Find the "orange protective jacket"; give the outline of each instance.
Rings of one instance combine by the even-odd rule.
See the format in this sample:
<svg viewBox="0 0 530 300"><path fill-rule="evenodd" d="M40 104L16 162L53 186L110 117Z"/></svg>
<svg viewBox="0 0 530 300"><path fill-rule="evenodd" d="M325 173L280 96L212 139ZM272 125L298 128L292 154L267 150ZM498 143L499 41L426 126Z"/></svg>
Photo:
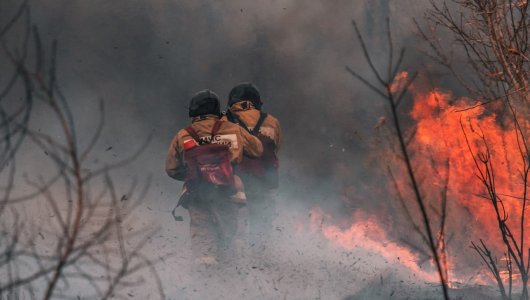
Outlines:
<svg viewBox="0 0 530 300"><path fill-rule="evenodd" d="M254 107L251 101L242 101L234 104L229 108L230 112L243 122L249 130L252 130L257 123L260 117L260 111L255 108ZM281 142L281 129L279 121L273 116L268 113L260 129L260 133L270 138L274 141L275 145L275 149L276 153L279 150Z"/></svg>
<svg viewBox="0 0 530 300"><path fill-rule="evenodd" d="M262 144L259 139L249 133L238 125L222 120L222 124L212 143L228 144L231 157L231 161L234 165L242 161L243 153L252 157L257 157L261 156L263 149ZM177 180L184 181L186 173L185 163L183 159L183 155L184 149L183 144L188 140L193 139L186 130L181 129L173 139L171 143L167 154L165 166L166 171L169 176ZM214 115L207 115L194 118L192 121L191 127L195 130L201 139L209 140L213 126L219 118Z"/></svg>
<svg viewBox="0 0 530 300"><path fill-rule="evenodd" d="M231 157L231 162L234 164L240 163L243 158L243 154L253 157L258 157L262 155L263 151L263 147L260 140L243 129L238 125L222 120L222 124L218 132L214 137L213 143L228 144ZM167 154L165 166L167 174L171 177L177 180L184 181L186 176L186 166L183 158L184 148L184 143L192 138L185 129L181 129L173 139L171 143ZM214 115L198 116L192 120L191 127L194 129L201 139L209 140L211 137L211 133L214 125L220 118ZM240 178L234 174L236 193L230 197L231 201L242 204L246 203L246 196L243 184ZM186 188L184 184L181 196L186 194Z"/></svg>

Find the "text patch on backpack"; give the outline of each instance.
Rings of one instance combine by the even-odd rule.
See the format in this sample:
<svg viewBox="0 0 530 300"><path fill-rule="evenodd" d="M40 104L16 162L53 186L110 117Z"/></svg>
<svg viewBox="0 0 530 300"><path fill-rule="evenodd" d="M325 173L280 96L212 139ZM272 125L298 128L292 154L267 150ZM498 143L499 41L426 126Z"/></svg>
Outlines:
<svg viewBox="0 0 530 300"><path fill-rule="evenodd" d="M225 145L232 149L238 149L238 142L236 134L226 134L222 135L215 135L212 142L212 136L208 136L200 137L200 140L203 142L215 144Z"/></svg>

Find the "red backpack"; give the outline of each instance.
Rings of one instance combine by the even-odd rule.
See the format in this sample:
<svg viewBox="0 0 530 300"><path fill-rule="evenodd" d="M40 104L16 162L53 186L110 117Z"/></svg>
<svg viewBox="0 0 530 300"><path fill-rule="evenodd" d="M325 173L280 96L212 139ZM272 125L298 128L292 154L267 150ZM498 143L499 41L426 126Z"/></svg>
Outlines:
<svg viewBox="0 0 530 300"><path fill-rule="evenodd" d="M238 165L238 169L242 172L253 176L261 180L264 186L271 189L278 187L279 178L278 173L279 163L275 152L276 146L272 139L260 133L260 129L267 116L267 113L260 112L260 117L252 130L251 130L238 118L231 113L230 120L238 124L250 133L261 140L263 147L263 153L261 157L256 158L254 157L244 156L242 162Z"/></svg>
<svg viewBox="0 0 530 300"><path fill-rule="evenodd" d="M236 191L232 163L231 165L229 147L225 145L211 143L219 130L222 122L217 120L212 129L210 141L203 141L191 126L185 129L195 141L199 145L184 151L184 159L187 165L187 170L185 182L187 188L192 191L204 184L222 188L226 188L228 192L235 193Z"/></svg>

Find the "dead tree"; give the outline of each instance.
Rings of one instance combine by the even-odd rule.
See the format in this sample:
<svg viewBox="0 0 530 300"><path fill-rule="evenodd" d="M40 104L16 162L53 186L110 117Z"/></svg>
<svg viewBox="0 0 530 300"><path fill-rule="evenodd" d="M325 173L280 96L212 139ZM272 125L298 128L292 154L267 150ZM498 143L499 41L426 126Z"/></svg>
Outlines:
<svg viewBox="0 0 530 300"><path fill-rule="evenodd" d="M68 100L59 88L56 66L58 60L56 40L52 43L49 57L44 56L45 50L36 26L30 26L29 7L25 1L10 21L0 29L0 39L3 45L2 60L7 61L14 72L0 95L0 129L2 135L0 169L3 196L0 213L0 297L9 299L28 298L54 299L62 297L79 298L79 291L74 288L82 284L85 295L95 299L128 298L120 294L124 287L143 284L154 284L160 298L165 298L161 283L151 257L145 254L144 247L157 229L140 227L132 221L136 209L146 194L150 182L141 185L133 181L126 190L117 186L111 172L135 160L148 143L149 139L129 158L115 164L88 171L85 166L95 148L104 127L104 106L101 100L98 113L100 118L92 137L78 137L76 130L75 119ZM41 150L49 160L48 176L26 176L25 184L33 190L25 195L13 195L17 156L22 146ZM47 122L58 125L59 134L34 129L29 126L30 112L34 102L48 109ZM25 34L21 47L12 46L6 37L16 25L23 27ZM20 102L18 108L11 112L1 106L6 101ZM151 283L135 277L140 270L149 272ZM45 202L46 211L35 211L31 207ZM50 217L48 222L35 222L35 216ZM89 141L82 149L78 141L82 138ZM17 84L22 87L23 98L17 90ZM29 64L29 54L34 53ZM16 181L17 186L24 184Z"/></svg>
<svg viewBox="0 0 530 300"><path fill-rule="evenodd" d="M506 269L508 273L507 280L508 282L505 284L495 253L491 251L481 238L479 244L472 242L472 247L479 255L488 268L498 284L501 295L503 299L512 299L514 275L517 274L521 277L522 288L521 293L521 299L528 299L529 260L530 248L525 247L525 222L528 184L528 180L530 173L529 155L527 142L523 137L522 132L516 124L514 132L518 137L520 158L522 161L522 168L519 172L522 187L520 196L506 195L503 191L499 191L495 179L498 175L493 165L494 158L489 147L486 133L481 133L475 132L475 134L479 134L482 141L481 149L474 148L468 138L467 130L462 124L462 129L470 153L476 166L477 176L483 185L487 193L486 197L490 202L494 209L496 221L499 229L499 237L501 238L506 250L505 258L506 262ZM519 218L519 228L512 223L510 217L505 208L506 197L516 198L522 202L521 210L515 218ZM506 290L506 284L508 285L508 290ZM516 119L514 123L518 123Z"/></svg>
<svg viewBox="0 0 530 300"><path fill-rule="evenodd" d="M529 38L530 22L528 9L529 5L528 1L497 0L465 0L435 1L431 0L431 9L427 11L426 16L428 26L423 26L416 22L420 34L429 44L431 50L430 57L448 69L451 73L467 90L472 97L482 101L483 105L498 101L509 100L519 114L527 114L530 103L529 85L530 65L530 55ZM451 42L441 38L447 35L452 38ZM463 56L465 65L460 64ZM452 45L452 49L447 49L448 45Z"/></svg>
<svg viewBox="0 0 530 300"><path fill-rule="evenodd" d="M0 84L0 173L7 177L1 189L0 208L0 217L6 207L6 201L10 196L12 191L14 175L16 170L16 165L13 160L15 155L25 138L27 125L31 115L33 99L31 89L31 85L28 79L21 76L17 69L17 65L10 65L6 56L1 56L0 61L5 69ZM6 39L17 23L24 22L27 28L29 28L29 9L27 5L27 1L23 1L11 18L4 24L0 23L0 42L5 51L7 41ZM28 57L28 46L29 32L25 30L25 34L18 48L18 60L24 63ZM21 90L23 91L22 97L15 97L14 94Z"/></svg>
<svg viewBox="0 0 530 300"><path fill-rule="evenodd" d="M405 52L403 47L396 58L392 39L389 20L387 20L388 48L388 62L384 71L378 70L355 21L352 23L365 58L373 75L377 79L373 83L349 67L345 67L349 73L376 94L385 100L391 112L391 121L392 133L395 138L395 145L399 154L399 158L402 163L401 168L395 170L389 169L390 176L394 182L398 197L403 206L405 213L408 215L414 229L428 248L427 254L431 257L435 264L444 298L449 300L448 284L449 280L446 259L445 234L445 223L447 208L447 186L449 173L447 168L443 179L445 183L437 205L432 204L427 198L436 197L422 190L417 171L417 164L422 162L415 161L413 153L408 146L414 134L407 136L403 127L399 112L400 105L407 96L409 87L416 78L417 73L405 79L402 83L396 82L396 77L400 73ZM401 191L401 187L397 183L394 176L394 172L400 172L404 168L405 175L408 180L405 191ZM413 198L414 208L409 204L408 195ZM418 221L416 215L420 216Z"/></svg>
<svg viewBox="0 0 530 300"><path fill-rule="evenodd" d="M481 102L471 108L482 106L500 115L499 119L505 128L511 128L516 138L521 168L513 171L519 175L521 187L520 195L509 195L521 201L521 209L516 216L507 214L505 209L506 197L503 191L499 191L495 180L498 170L493 168L494 157L489 148L487 133L475 132L482 143L477 146L470 143L468 130L462 124L462 130L475 165L478 178L483 185L488 199L494 210L499 230L498 235L504 245L506 265L500 266L497 258L499 254L491 250L482 239L480 243L472 242L472 247L480 256L497 282L503 299L512 299L514 277L517 272L521 279L521 299L529 299L528 290L530 250L525 244L526 234L525 230L528 180L530 169L530 153L528 148L529 128L525 126L530 112L530 88L529 84L530 66L530 52L529 41L530 19L528 1L494 0L454 0L450 1L431 1L431 9L426 13L427 27L416 22L420 34L429 44L431 57L450 71L452 75L468 92L470 96ZM501 276L501 267L509 273L506 283ZM448 44L453 45L453 49L446 49ZM450 36L451 41L441 38ZM462 60L465 64L462 68ZM494 106L490 104L502 104Z"/></svg>

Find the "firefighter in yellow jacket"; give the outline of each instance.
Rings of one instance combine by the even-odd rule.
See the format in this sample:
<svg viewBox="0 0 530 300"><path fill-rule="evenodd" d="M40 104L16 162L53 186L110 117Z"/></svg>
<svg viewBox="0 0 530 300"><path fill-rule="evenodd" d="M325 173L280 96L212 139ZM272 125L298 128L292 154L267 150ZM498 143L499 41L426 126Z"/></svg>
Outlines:
<svg viewBox="0 0 530 300"><path fill-rule="evenodd" d="M254 248L263 248L266 243L272 229L272 224L275 214L275 195L278 184L278 164L277 153L280 147L281 137L281 130L279 122L275 117L261 111L262 103L259 91L253 83L241 83L233 88L229 94L227 116L230 121L239 125L246 131L258 137L263 142L264 152L260 158L254 158L246 156L238 167L236 173L240 174L246 189L250 240Z"/></svg>
<svg viewBox="0 0 530 300"><path fill-rule="evenodd" d="M216 94L207 89L196 94L191 100L189 107L189 115L192 119L191 125L179 131L173 139L169 148L166 160L166 171L169 176L177 180L184 181L183 192L178 203L188 210L190 217L190 227L192 251L195 256L195 263L208 266L217 264L220 259L228 258L233 250L233 241L237 231L238 210L246 201L243 186L239 177L234 175L231 166L241 162L244 154L251 157L257 157L262 154L263 148L259 139L253 136L238 126L229 122L220 120L221 115L219 101Z"/></svg>

